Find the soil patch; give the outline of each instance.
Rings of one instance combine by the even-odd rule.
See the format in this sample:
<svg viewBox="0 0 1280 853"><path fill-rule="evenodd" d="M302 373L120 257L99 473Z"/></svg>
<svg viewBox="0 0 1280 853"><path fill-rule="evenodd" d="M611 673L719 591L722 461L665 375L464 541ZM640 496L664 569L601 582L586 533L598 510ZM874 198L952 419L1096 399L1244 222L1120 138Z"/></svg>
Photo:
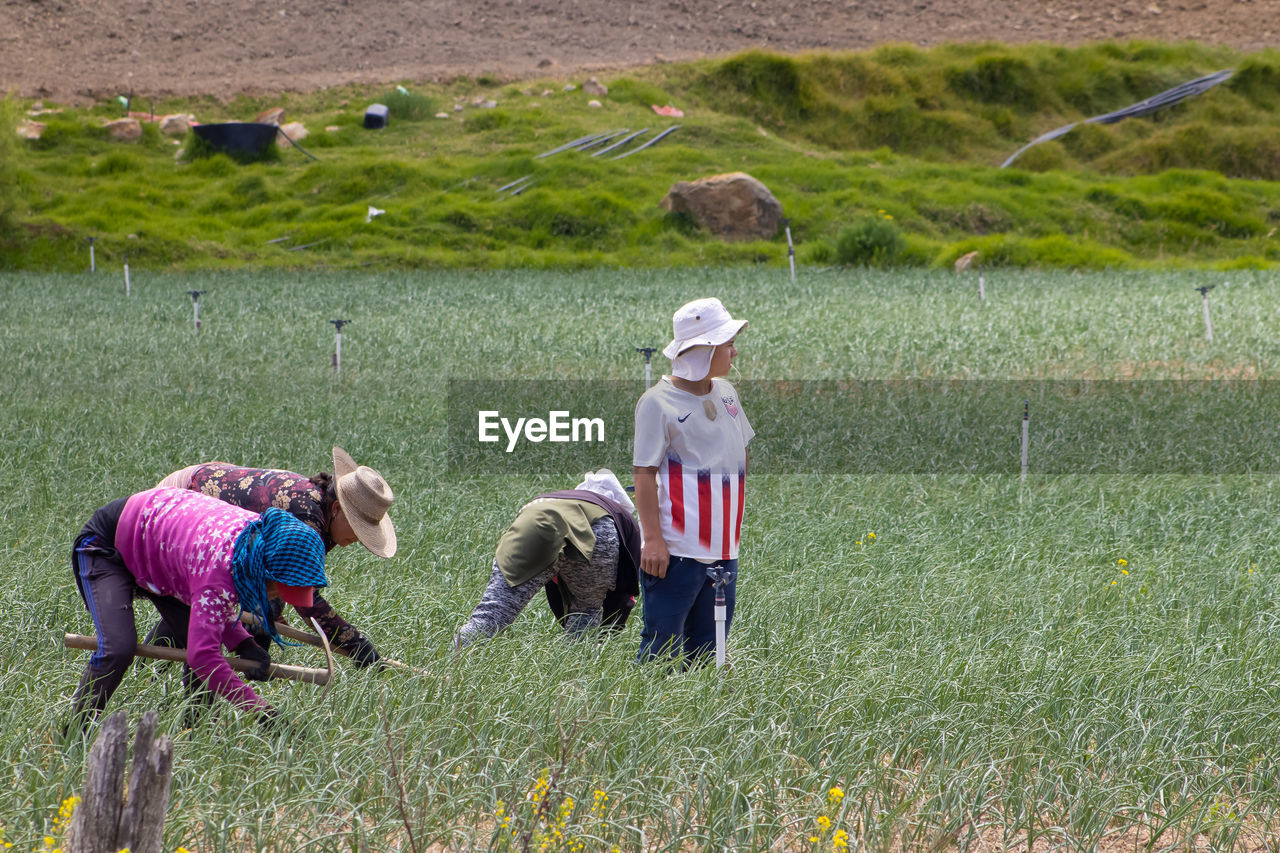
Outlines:
<svg viewBox="0 0 1280 853"><path fill-rule="evenodd" d="M743 0L403 0L0 0L0 92L77 102L134 91L140 97L211 95L225 99L241 93L313 90L324 86L444 79L488 74L503 79L555 77L764 48L786 52L865 49L889 41L929 46L949 42L1052 42L1068 45L1104 40L1197 40L1252 51L1274 46L1280 33L1280 0L859 0L802 0L796 3Z"/></svg>

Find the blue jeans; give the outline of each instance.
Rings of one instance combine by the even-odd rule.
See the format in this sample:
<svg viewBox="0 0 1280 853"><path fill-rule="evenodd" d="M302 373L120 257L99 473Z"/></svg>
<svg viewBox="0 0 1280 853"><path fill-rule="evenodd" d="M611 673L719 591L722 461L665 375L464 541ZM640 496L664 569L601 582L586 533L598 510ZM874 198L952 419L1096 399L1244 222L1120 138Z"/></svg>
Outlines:
<svg viewBox="0 0 1280 853"><path fill-rule="evenodd" d="M689 558L672 556L664 579L641 573L643 600L643 628L637 661L641 663L660 657L684 659L687 663L715 652L714 585L707 571L718 565L724 568L727 581L725 588L726 610L726 636L734 612L738 563L737 559L708 564Z"/></svg>

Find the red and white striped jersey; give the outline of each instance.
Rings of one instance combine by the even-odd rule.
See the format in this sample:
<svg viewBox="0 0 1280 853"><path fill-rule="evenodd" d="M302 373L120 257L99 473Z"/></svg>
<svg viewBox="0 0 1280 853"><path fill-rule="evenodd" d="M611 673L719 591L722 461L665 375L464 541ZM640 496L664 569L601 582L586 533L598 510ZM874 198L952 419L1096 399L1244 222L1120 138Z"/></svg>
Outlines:
<svg viewBox="0 0 1280 853"><path fill-rule="evenodd" d="M747 463L746 448L754 433L731 383L721 378L714 379L711 393L701 397L676 388L666 375L642 396L636 407L633 464L637 467L658 467L659 512L664 539L672 555L707 560L737 559L743 514Z"/></svg>

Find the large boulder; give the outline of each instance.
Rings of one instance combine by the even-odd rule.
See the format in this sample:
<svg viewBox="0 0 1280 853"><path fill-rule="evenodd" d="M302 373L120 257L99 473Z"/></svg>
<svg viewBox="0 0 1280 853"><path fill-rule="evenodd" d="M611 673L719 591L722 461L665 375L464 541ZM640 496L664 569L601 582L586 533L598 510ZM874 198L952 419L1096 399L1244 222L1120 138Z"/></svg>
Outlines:
<svg viewBox="0 0 1280 853"><path fill-rule="evenodd" d="M255 122L259 123L279 125L284 122L285 111L284 107L273 107L262 111L255 117Z"/></svg>
<svg viewBox="0 0 1280 853"><path fill-rule="evenodd" d="M118 141L134 142L140 139L142 135L141 123L135 118L124 118L107 122L105 126L111 138Z"/></svg>
<svg viewBox="0 0 1280 853"><path fill-rule="evenodd" d="M308 136L308 132L302 122L291 122L279 127L281 134L277 140L278 144L284 147L288 147L294 142L300 142Z"/></svg>
<svg viewBox="0 0 1280 853"><path fill-rule="evenodd" d="M30 140L36 140L40 139L46 127L45 123L34 121L28 119L21 122L16 129L17 135L22 138Z"/></svg>
<svg viewBox="0 0 1280 853"><path fill-rule="evenodd" d="M714 234L729 241L741 241L772 238L777 234L782 222L782 206L765 185L746 173L734 172L674 184L660 205L668 211L690 215Z"/></svg>
<svg viewBox="0 0 1280 853"><path fill-rule="evenodd" d="M188 114L173 114L164 116L160 120L159 129L162 134L172 137L183 137L189 132L191 125L191 116Z"/></svg>

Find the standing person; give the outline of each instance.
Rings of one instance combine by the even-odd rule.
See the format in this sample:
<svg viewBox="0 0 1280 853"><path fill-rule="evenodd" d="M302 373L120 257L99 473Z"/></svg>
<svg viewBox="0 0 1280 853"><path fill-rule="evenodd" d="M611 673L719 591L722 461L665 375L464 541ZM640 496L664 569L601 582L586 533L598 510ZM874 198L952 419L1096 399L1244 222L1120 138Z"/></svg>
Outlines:
<svg viewBox="0 0 1280 853"><path fill-rule="evenodd" d="M478 640L488 638L510 625L541 588L546 588L548 599L562 627L571 638L581 638L602 624L617 631L623 629L639 592L636 560L640 544L640 531L632 515L635 507L614 474L607 469L589 473L575 489L539 495L523 507L499 540L488 584L472 615L455 636L455 648L463 648Z"/></svg>
<svg viewBox="0 0 1280 853"><path fill-rule="evenodd" d="M644 622L638 659L641 663L663 655L682 659L686 665L715 651L714 590L710 573L722 568L726 581L727 617L731 623L735 602L738 551L745 494L748 443L755 434L732 386L725 378L736 355L735 338L748 323L733 318L717 298L704 298L687 303L673 314L674 338L662 353L672 360L672 370L643 394L636 407L634 449L635 502L643 535L641 560Z"/></svg>
<svg viewBox="0 0 1280 853"><path fill-rule="evenodd" d="M185 680L189 689L201 684L244 710L256 711L266 723L275 715L271 707L230 668L220 651L223 646L259 666L247 677L264 681L271 659L239 622L241 609L264 619L272 640L282 643L269 619L269 597L276 594L301 607L311 603L315 587L325 587L324 550L318 533L275 507L260 515L191 491L159 487L112 502L96 511L74 540L71 560L76 584L94 624L98 642L74 695L74 718L82 726L103 710L132 662L138 644L133 603L135 597L149 598L168 624L181 627L189 668Z"/></svg>
<svg viewBox="0 0 1280 853"><path fill-rule="evenodd" d="M335 546L343 547L360 541L369 551L384 558L393 556L397 547L395 531L387 512L394 498L389 486L377 470L357 464L342 448L332 448L333 476L326 472L310 477L278 469L245 468L216 461L192 466L174 472L161 481L161 485L196 491L259 514L272 506L285 510L320 534L326 553ZM373 644L354 626L341 617L324 598L316 594L311 605L294 608L305 621L315 618L335 649L345 653L361 668L376 663L380 657ZM181 633L163 621L148 634L148 641L181 646ZM273 623L283 610L283 601L275 599L271 615Z"/></svg>

